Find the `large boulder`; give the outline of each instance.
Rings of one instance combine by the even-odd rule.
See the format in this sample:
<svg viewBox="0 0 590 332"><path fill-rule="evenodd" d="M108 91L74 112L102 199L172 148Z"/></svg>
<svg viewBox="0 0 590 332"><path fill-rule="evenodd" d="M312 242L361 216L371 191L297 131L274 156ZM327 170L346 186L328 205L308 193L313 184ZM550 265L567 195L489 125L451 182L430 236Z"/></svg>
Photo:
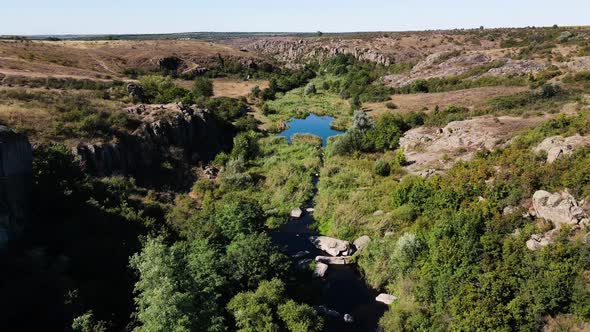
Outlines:
<svg viewBox="0 0 590 332"><path fill-rule="evenodd" d="M363 249L371 242L371 238L369 236L365 235L362 236L358 238L354 241L353 242L354 247L355 247L357 252L362 250Z"/></svg>
<svg viewBox="0 0 590 332"><path fill-rule="evenodd" d="M574 135L569 137L555 136L547 138L544 140L537 146L532 150L537 153L538 153L543 151L547 153L547 162L551 163L566 156L570 155L580 148L584 146L590 145L590 137L587 137L578 135Z"/></svg>
<svg viewBox="0 0 590 332"><path fill-rule="evenodd" d="M575 199L567 190L557 193L551 193L540 190L533 195L532 201L535 217L544 219L553 223L554 228L547 232L540 234L533 234L530 239L526 242L527 248L531 250L536 250L544 247L552 243L560 228L564 225L569 225L574 229L578 229L585 225L590 224L587 213Z"/></svg>
<svg viewBox="0 0 590 332"><path fill-rule="evenodd" d="M327 253L332 256L348 256L352 254L353 250L349 242L329 237L323 236L310 236L309 239L312 244L317 248Z"/></svg>
<svg viewBox="0 0 590 332"><path fill-rule="evenodd" d="M32 185L32 148L26 136L19 134L4 126L0 126L0 247L5 245L8 241L17 237L21 234L30 219L30 213L31 209L30 204Z"/></svg>
<svg viewBox="0 0 590 332"><path fill-rule="evenodd" d="M559 229L563 224L574 225L588 222L588 217L586 213L571 194L567 190L557 193L550 193L546 191L540 190L533 195L533 207L538 218L542 218L553 223L556 229Z"/></svg>
<svg viewBox="0 0 590 332"><path fill-rule="evenodd" d="M316 262L314 271L313 273L314 277L318 277L320 278L324 277L329 267L327 264L320 262Z"/></svg>
<svg viewBox="0 0 590 332"><path fill-rule="evenodd" d="M303 212L301 208L296 208L292 210L290 214L291 217L297 219L301 218Z"/></svg>
<svg viewBox="0 0 590 332"><path fill-rule="evenodd" d="M378 295L375 300L378 302L379 302L383 303L387 305L391 305L393 302L397 300L397 297L394 296L389 294L382 293Z"/></svg>

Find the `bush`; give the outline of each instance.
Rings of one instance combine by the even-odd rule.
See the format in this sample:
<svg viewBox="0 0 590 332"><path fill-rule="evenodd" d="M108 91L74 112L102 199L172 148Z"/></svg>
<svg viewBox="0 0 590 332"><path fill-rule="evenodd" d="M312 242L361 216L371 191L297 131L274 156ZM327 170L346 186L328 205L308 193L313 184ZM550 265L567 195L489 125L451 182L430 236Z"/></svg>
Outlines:
<svg viewBox="0 0 590 332"><path fill-rule="evenodd" d="M309 82L311 83L308 83L304 90L304 93L305 95L316 94L317 92L315 84L313 82Z"/></svg>
<svg viewBox="0 0 590 332"><path fill-rule="evenodd" d="M205 77L197 77L194 81L193 86L191 91L195 97L212 97L214 93L213 86L213 84L211 80Z"/></svg>
<svg viewBox="0 0 590 332"><path fill-rule="evenodd" d="M398 109L398 107L395 103L391 102L387 102L385 105L387 108L393 110Z"/></svg>
<svg viewBox="0 0 590 332"><path fill-rule="evenodd" d="M374 162L373 169L374 173L379 176L389 176L390 172L390 166L388 162L384 160L380 159Z"/></svg>
<svg viewBox="0 0 590 332"><path fill-rule="evenodd" d="M147 75L149 76L144 76L139 79L140 85L143 88L146 100L150 103L171 103L179 100L188 95L189 91L176 85L174 81L171 78L154 75Z"/></svg>

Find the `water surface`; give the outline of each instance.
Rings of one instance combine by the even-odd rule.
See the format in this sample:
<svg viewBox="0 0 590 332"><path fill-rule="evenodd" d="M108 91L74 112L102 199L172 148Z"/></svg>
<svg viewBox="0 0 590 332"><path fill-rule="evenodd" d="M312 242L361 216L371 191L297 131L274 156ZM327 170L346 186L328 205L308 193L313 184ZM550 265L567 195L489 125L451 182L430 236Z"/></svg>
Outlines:
<svg viewBox="0 0 590 332"><path fill-rule="evenodd" d="M304 119L292 119L286 124L290 127L277 135L284 136L290 141L293 134L312 134L322 138L322 145L325 146L329 137L335 136L343 133L342 132L331 128L330 124L335 118L328 116L320 116L312 114Z"/></svg>

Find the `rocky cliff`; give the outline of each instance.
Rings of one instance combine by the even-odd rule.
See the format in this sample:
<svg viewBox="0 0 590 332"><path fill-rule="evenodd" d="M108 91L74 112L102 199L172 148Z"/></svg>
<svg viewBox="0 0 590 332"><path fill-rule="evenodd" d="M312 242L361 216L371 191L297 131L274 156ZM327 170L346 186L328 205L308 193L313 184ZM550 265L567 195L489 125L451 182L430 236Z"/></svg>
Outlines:
<svg viewBox="0 0 590 332"><path fill-rule="evenodd" d="M190 163L209 160L222 150L230 145L233 135L233 131L225 126L206 110L174 104L166 105L140 105L131 107L126 110L131 116L141 122L140 127L130 135L121 138L117 143L81 143L73 149L75 154L79 156L84 167L89 173L101 176L115 174L147 174L157 168L173 154L180 157Z"/></svg>
<svg viewBox="0 0 590 332"><path fill-rule="evenodd" d="M30 217L30 200L32 185L32 148L27 138L23 135L18 134L4 126L0 126L0 247L5 245L7 241L16 237L20 234L25 227Z"/></svg>

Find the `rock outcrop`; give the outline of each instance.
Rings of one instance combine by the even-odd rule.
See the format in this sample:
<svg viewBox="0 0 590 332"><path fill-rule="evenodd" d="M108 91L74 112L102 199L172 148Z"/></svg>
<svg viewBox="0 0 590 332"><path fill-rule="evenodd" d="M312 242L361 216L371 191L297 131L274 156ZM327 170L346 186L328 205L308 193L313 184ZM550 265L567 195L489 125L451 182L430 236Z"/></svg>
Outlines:
<svg viewBox="0 0 590 332"><path fill-rule="evenodd" d="M378 295L375 300L378 302L379 302L383 303L387 305L391 305L393 302L397 300L397 297L394 296L389 294L382 293Z"/></svg>
<svg viewBox="0 0 590 332"><path fill-rule="evenodd" d="M400 139L400 146L404 151L409 164L407 168L411 173L429 175L436 173L436 169L446 169L452 166L453 162L459 160L470 160L476 152L483 149L492 150L510 138L517 132L523 129L531 127L542 121L542 118L523 118L503 116L498 118L488 117L479 117L468 120L451 122L443 128L433 127L420 127L407 131Z"/></svg>
<svg viewBox="0 0 590 332"><path fill-rule="evenodd" d="M566 156L570 155L580 148L584 146L590 145L590 137L576 135L565 138L561 136L555 136L547 138L544 140L537 146L532 150L537 153L538 153L543 151L547 153L547 162L551 163Z"/></svg>
<svg viewBox="0 0 590 332"><path fill-rule="evenodd" d="M32 185L32 148L26 136L17 133L4 126L0 126L0 247L5 245L10 240L16 238L21 234L29 221L31 208L30 204Z"/></svg>
<svg viewBox="0 0 590 332"><path fill-rule="evenodd" d="M354 242L353 240L353 244L355 247L357 252L361 251L363 249L371 242L371 238L369 236L365 235L363 235L355 240Z"/></svg>
<svg viewBox="0 0 590 332"><path fill-rule="evenodd" d="M320 278L324 277L329 267L328 264L327 264L320 262L316 262L314 271L313 272L314 277L316 277Z"/></svg>
<svg viewBox="0 0 590 332"><path fill-rule="evenodd" d="M316 262L322 264L322 263L328 265L348 265L352 263L351 257L349 256L339 256L335 257L327 256L317 256L315 259Z"/></svg>
<svg viewBox="0 0 590 332"><path fill-rule="evenodd" d="M539 249L552 243L554 238L557 233L564 225L568 225L574 229L578 229L582 227L590 224L590 220L585 210L581 207L582 203L578 203L572 195L566 190L559 193L551 193L542 190L535 192L532 201L535 216L551 222L555 227L548 232L541 234L533 234L526 244L530 250Z"/></svg>
<svg viewBox="0 0 590 332"><path fill-rule="evenodd" d="M319 249L327 253L332 256L350 256L354 251L349 242L329 237L323 236L310 236L309 239L311 243Z"/></svg>
<svg viewBox="0 0 590 332"><path fill-rule="evenodd" d="M116 143L81 143L73 149L74 153L79 156L86 170L92 174L104 176L117 173L126 174L144 173L159 166L171 152L175 148L180 150L186 160L193 162L207 160L211 158L223 148L229 146L233 134L229 128L225 128L206 110L174 104L166 105L142 105L131 107L126 110L132 117L141 122L139 128L134 132Z"/></svg>

